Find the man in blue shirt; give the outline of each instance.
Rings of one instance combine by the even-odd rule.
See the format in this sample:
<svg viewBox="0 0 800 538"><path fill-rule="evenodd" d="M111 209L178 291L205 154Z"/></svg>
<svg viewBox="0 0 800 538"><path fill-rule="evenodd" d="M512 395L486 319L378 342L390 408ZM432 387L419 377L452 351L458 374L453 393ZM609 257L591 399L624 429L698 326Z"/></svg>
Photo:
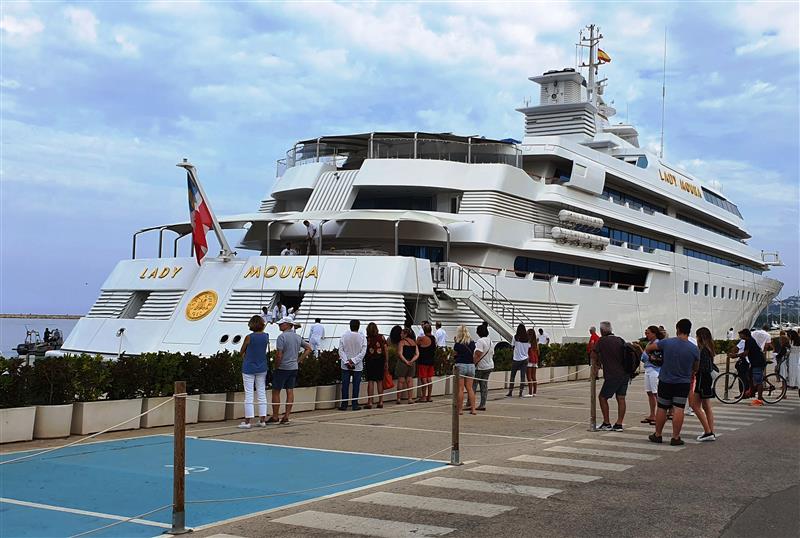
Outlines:
<svg viewBox="0 0 800 538"><path fill-rule="evenodd" d="M687 319L681 319L676 325L677 336L649 343L646 348L645 352L662 351L663 355L663 364L660 370L657 397L657 407L655 433L649 436L650 441L657 443L662 443L662 431L667 419L667 412L672 406L673 410L672 438L670 442L671 446L679 446L684 444L680 436L684 418L684 409L689 393L692 377L699 367L699 351L697 346L688 340L691 332L691 321Z"/></svg>

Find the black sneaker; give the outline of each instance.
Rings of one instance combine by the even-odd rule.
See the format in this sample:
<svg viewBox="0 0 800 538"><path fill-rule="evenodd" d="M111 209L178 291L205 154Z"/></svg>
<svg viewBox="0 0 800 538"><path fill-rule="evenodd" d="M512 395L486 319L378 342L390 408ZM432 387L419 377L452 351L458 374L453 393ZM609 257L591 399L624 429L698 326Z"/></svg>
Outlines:
<svg viewBox="0 0 800 538"><path fill-rule="evenodd" d="M353 406L352 409L353 411L357 411L361 410L361 406Z"/></svg>
<svg viewBox="0 0 800 538"><path fill-rule="evenodd" d="M648 438L651 442L660 444L664 441L662 436L658 436L654 433L648 436Z"/></svg>
<svg viewBox="0 0 800 538"><path fill-rule="evenodd" d="M681 446L685 444L685 443L682 439L678 438L672 438L670 441L670 445L673 446Z"/></svg>
<svg viewBox="0 0 800 538"><path fill-rule="evenodd" d="M609 423L603 423L596 429L599 431L612 431L612 425Z"/></svg>
<svg viewBox="0 0 800 538"><path fill-rule="evenodd" d="M620 424L616 423L618 424L614 424L612 428L612 431L617 432L622 432L624 431L623 426L624 425Z"/></svg>
<svg viewBox="0 0 800 538"><path fill-rule="evenodd" d="M708 432L710 433L705 433L697 437L696 440L700 442L704 442L715 441L716 439L716 435L712 432Z"/></svg>

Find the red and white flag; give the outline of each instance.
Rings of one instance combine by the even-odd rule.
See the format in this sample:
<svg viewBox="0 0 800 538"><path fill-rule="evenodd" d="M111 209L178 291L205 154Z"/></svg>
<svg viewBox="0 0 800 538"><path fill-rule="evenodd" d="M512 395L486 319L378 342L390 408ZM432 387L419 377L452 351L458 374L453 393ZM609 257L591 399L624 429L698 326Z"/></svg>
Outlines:
<svg viewBox="0 0 800 538"><path fill-rule="evenodd" d="M206 235L213 225L211 214L209 207L191 173L187 173L188 195L191 229L192 227L192 240L198 265L202 264L202 260L208 251L208 247Z"/></svg>

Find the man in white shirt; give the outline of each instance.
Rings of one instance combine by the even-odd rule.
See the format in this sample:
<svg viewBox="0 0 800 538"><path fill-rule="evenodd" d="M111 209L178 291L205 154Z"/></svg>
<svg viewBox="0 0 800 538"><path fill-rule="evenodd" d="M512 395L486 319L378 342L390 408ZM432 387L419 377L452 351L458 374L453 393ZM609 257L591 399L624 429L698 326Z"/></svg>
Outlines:
<svg viewBox="0 0 800 538"><path fill-rule="evenodd" d="M737 337L736 333L732 327L728 330L727 335L727 339L728 341L732 341L736 339Z"/></svg>
<svg viewBox="0 0 800 538"><path fill-rule="evenodd" d="M539 345L549 345L550 340L550 336L549 334L544 332L542 328L538 328L538 335L537 340Z"/></svg>
<svg viewBox="0 0 800 538"><path fill-rule="evenodd" d="M322 340L324 337L324 328L322 324L320 318L316 318L314 323L311 327L309 333L309 342L312 348L313 356L318 356Z"/></svg>
<svg viewBox="0 0 800 538"><path fill-rule="evenodd" d="M287 311L285 306L279 301L278 301L273 309L272 315L274 320L279 320L287 317Z"/></svg>
<svg viewBox="0 0 800 538"><path fill-rule="evenodd" d="M441 322L437 321L435 325L436 326L435 337L436 347L446 347L446 343L447 335L446 331L442 327Z"/></svg>
<svg viewBox="0 0 800 538"><path fill-rule="evenodd" d="M307 255L316 254L317 230L317 226L311 223L307 220L304 220L303 223L306 228L307 235L306 236L306 240L307 246L306 251Z"/></svg>
<svg viewBox="0 0 800 538"><path fill-rule="evenodd" d="M269 309L265 306L266 307L262 307L262 314L260 314L260 317L264 320L265 324L270 324L273 322L273 318L269 311Z"/></svg>
<svg viewBox="0 0 800 538"><path fill-rule="evenodd" d="M763 351L767 351L772 348L770 347L766 350L766 344L771 342L771 337L768 331L769 327L765 324L762 329L756 330L751 333L752 338L754 339L761 349Z"/></svg>
<svg viewBox="0 0 800 538"><path fill-rule="evenodd" d="M476 361L476 378L473 382L473 389L476 393L480 388L480 401L477 411L485 411L486 402L488 394L488 379L490 374L494 367L492 343L490 339L487 324L483 323L477 327L476 332L479 337L475 344L474 361Z"/></svg>
<svg viewBox="0 0 800 538"><path fill-rule="evenodd" d="M352 399L352 407L353 411L361 410L358 401L363 365L363 360L367 350L367 341L365 336L359 332L360 320L350 320L350 331L340 336L339 352L342 375L342 398L339 410L347 410L347 403L350 393L350 387L351 377L353 382Z"/></svg>
<svg viewBox="0 0 800 538"><path fill-rule="evenodd" d="M288 256L295 255L296 253L291 247L291 243L286 243L286 244L285 248L281 251L280 255L283 256Z"/></svg>

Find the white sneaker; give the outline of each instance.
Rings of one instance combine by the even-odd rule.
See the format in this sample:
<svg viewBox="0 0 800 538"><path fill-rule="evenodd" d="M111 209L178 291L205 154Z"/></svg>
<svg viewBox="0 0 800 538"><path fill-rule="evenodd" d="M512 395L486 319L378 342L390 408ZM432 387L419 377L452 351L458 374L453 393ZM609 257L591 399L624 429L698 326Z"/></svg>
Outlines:
<svg viewBox="0 0 800 538"><path fill-rule="evenodd" d="M263 428L267 426L266 422L265 422L260 421L255 424L256 427Z"/></svg>
<svg viewBox="0 0 800 538"><path fill-rule="evenodd" d="M534 396L531 394L527 394L523 395L523 398L531 398Z"/></svg>
<svg viewBox="0 0 800 538"><path fill-rule="evenodd" d="M249 423L243 422L238 425L239 430L240 429L251 429L252 425Z"/></svg>
<svg viewBox="0 0 800 538"><path fill-rule="evenodd" d="M714 433L712 431L711 433L705 433L700 435L695 439L700 442L704 442L715 441L716 437Z"/></svg>
<svg viewBox="0 0 800 538"><path fill-rule="evenodd" d="M691 416L695 416L695 414L693 410L692 409L688 409L686 412L686 415Z"/></svg>

